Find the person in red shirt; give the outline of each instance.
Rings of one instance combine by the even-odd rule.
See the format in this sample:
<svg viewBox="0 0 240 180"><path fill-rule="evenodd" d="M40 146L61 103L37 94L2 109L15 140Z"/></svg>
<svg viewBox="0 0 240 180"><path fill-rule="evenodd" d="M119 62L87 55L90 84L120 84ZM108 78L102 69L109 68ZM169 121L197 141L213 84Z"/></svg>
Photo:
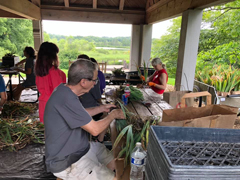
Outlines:
<svg viewBox="0 0 240 180"><path fill-rule="evenodd" d="M41 45L38 53L35 67L36 81L37 88L40 94L39 101L39 114L40 122L44 123L44 112L46 104L52 93L55 88L62 83L66 83L66 77L65 73L58 68L59 64L59 62L57 54L59 51L58 47L54 44L49 42L45 42L41 44Z"/></svg>
<svg viewBox="0 0 240 180"><path fill-rule="evenodd" d="M154 91L159 94L163 94L167 86L168 79L168 75L167 73L165 64L163 64L160 58L154 58L151 63L155 70L156 70L153 75L150 76L148 80L148 84L152 89Z"/></svg>

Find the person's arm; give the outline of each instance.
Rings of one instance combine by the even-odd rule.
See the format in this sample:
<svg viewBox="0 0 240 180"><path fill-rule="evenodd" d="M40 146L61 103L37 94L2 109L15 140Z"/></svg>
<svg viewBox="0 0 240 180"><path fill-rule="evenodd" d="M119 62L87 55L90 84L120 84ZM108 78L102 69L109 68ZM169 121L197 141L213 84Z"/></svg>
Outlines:
<svg viewBox="0 0 240 180"><path fill-rule="evenodd" d="M148 78L147 82L151 82L153 78L156 71L149 77Z"/></svg>
<svg viewBox="0 0 240 180"><path fill-rule="evenodd" d="M148 84L151 86L153 86L159 89L161 89L165 90L167 86L167 81L166 83L167 75L164 73L163 72L159 78L159 80L161 84L158 84L154 83L150 84L151 82Z"/></svg>
<svg viewBox="0 0 240 180"><path fill-rule="evenodd" d="M115 105L109 104L104 104L106 105L101 105L96 107L88 108L84 109L88 112L89 115L90 113L90 116L93 116L100 113L105 112L109 112L111 107L117 107Z"/></svg>
<svg viewBox="0 0 240 180"><path fill-rule="evenodd" d="M97 121L92 120L87 124L81 127L84 129L84 130L88 132L94 136L96 136L98 135L107 128L114 119L125 119L124 115L121 109L116 109L112 111L111 111L108 116L107 115L104 119Z"/></svg>
<svg viewBox="0 0 240 180"><path fill-rule="evenodd" d="M26 58L25 60L23 60L20 62L25 61L26 62L25 67L25 69L20 68L16 68L16 70L23 73L28 75L32 73L33 60L32 62L29 58L27 62Z"/></svg>
<svg viewBox="0 0 240 180"><path fill-rule="evenodd" d="M32 73L32 69L30 68L28 68L25 70L21 68L17 68L16 70L25 74L29 74L28 75Z"/></svg>
<svg viewBox="0 0 240 180"><path fill-rule="evenodd" d="M0 102L0 111L2 111L3 107L7 100L7 93L5 92L0 92L1 99Z"/></svg>
<svg viewBox="0 0 240 180"><path fill-rule="evenodd" d="M18 66L26 62L26 59L23 59L23 60L19 62L16 64L14 65L17 66Z"/></svg>

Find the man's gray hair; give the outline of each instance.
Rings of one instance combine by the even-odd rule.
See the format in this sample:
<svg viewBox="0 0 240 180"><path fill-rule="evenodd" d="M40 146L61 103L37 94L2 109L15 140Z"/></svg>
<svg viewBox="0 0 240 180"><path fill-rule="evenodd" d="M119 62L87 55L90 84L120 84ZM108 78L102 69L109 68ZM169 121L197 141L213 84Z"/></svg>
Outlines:
<svg viewBox="0 0 240 180"><path fill-rule="evenodd" d="M152 63L152 66L155 66L159 64L162 64L162 66L165 70L166 69L166 65L162 63L161 59L159 58L154 58L151 63Z"/></svg>
<svg viewBox="0 0 240 180"><path fill-rule="evenodd" d="M68 84L71 85L76 85L83 79L92 79L94 75L94 71L98 69L98 68L97 64L92 62L92 61L85 59L82 58L78 59L74 62L71 65L68 72Z"/></svg>

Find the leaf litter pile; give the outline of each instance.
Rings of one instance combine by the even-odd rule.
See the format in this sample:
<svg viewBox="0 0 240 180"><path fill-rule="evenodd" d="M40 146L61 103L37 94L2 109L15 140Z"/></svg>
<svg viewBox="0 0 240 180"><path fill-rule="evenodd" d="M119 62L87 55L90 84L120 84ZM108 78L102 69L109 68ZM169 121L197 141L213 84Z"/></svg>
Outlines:
<svg viewBox="0 0 240 180"><path fill-rule="evenodd" d="M15 151L19 150L23 148L28 144L33 143L39 143L44 144L44 125L41 123L35 120L34 122L33 118L33 115L36 111L38 107L37 108L37 104L14 102L9 101L11 102L6 103L2 112L2 114L0 120L0 150L4 150Z"/></svg>

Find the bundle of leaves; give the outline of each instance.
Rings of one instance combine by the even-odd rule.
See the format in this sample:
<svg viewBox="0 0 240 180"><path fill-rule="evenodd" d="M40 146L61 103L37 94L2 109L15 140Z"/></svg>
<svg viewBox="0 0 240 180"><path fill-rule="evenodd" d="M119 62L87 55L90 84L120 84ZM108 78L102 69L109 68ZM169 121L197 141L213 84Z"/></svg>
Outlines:
<svg viewBox="0 0 240 180"><path fill-rule="evenodd" d="M116 76L121 76L126 75L124 71L123 72L122 68L115 68L115 66L113 71L112 69L112 73Z"/></svg>
<svg viewBox="0 0 240 180"><path fill-rule="evenodd" d="M146 149L148 144L148 139L150 126L152 125L156 125L160 118L159 116L151 116L143 118L129 111L126 106L125 107L121 101L122 100L117 100L118 104L118 105L122 110L123 111L126 118L125 120L116 120L116 128L119 134L115 141L113 145L113 149L115 149L119 144L120 143L122 147L121 146L121 150L118 155L118 159L124 157L124 161L125 167L130 163L131 159L131 155L132 151L135 146L136 142L141 142L144 149Z"/></svg>
<svg viewBox="0 0 240 180"><path fill-rule="evenodd" d="M136 88L131 85L129 86L130 88L130 95L129 100L132 101L143 101L144 99L143 93L137 88ZM120 98L121 100L122 94L124 94L124 92L125 86L120 86L120 87L116 89L114 96L115 99Z"/></svg>
<svg viewBox="0 0 240 180"><path fill-rule="evenodd" d="M34 122L30 119L28 117L26 118L21 120L9 119L0 119L0 150L4 150L15 151L19 150L23 148L28 144L33 143L39 143L44 144L44 126L42 123L35 121Z"/></svg>
<svg viewBox="0 0 240 180"><path fill-rule="evenodd" d="M36 112L38 108L38 105L35 103L22 103L15 101L8 101L4 106L1 117L4 118L10 118L23 117L27 117L25 116L30 115Z"/></svg>
<svg viewBox="0 0 240 180"><path fill-rule="evenodd" d="M140 68L138 65L137 68L139 77L142 79L144 85L145 84L146 84L148 76L148 65L149 63L146 63L144 60L143 68L143 72L144 80L142 77L142 73ZM151 58L150 57L149 61L150 63Z"/></svg>
<svg viewBox="0 0 240 180"><path fill-rule="evenodd" d="M144 99L143 94L139 89L132 86L130 86L130 92L131 90L130 95L130 100L133 101L143 101Z"/></svg>
<svg viewBox="0 0 240 180"><path fill-rule="evenodd" d="M15 57L14 53L7 53L3 56L6 57Z"/></svg>

